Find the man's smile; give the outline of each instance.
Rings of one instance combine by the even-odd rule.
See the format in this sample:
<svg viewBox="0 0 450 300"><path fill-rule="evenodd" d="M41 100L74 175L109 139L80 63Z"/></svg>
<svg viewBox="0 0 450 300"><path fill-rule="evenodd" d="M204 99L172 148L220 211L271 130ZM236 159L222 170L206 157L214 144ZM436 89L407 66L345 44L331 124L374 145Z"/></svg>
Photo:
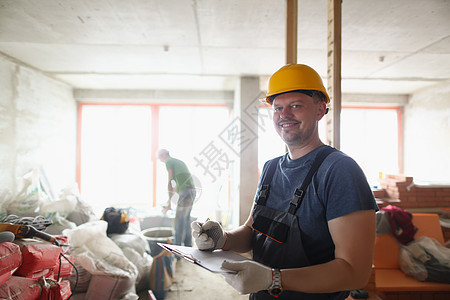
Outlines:
<svg viewBox="0 0 450 300"><path fill-rule="evenodd" d="M284 129L288 129L298 125L300 123L297 121L283 121L278 123L278 126Z"/></svg>

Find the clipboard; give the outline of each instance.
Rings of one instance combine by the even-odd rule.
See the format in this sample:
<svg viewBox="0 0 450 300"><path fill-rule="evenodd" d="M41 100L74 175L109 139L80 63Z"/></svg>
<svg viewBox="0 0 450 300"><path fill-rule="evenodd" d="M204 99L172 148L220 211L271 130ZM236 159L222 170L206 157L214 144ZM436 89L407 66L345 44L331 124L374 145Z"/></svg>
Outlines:
<svg viewBox="0 0 450 300"><path fill-rule="evenodd" d="M191 263L195 264L204 268L209 271L214 273L225 274L236 274L236 272L224 269L221 266L224 260L231 261L241 261L249 259L234 252L220 250L210 251L202 251L197 248L161 243L156 243L161 247L166 250L186 260Z"/></svg>

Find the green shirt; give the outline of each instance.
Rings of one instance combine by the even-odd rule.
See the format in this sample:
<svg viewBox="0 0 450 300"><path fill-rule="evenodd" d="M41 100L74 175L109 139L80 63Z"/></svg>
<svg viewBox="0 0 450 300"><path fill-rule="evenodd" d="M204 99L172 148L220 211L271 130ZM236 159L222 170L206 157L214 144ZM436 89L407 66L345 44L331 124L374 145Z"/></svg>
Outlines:
<svg viewBox="0 0 450 300"><path fill-rule="evenodd" d="M188 168L184 162L178 159L170 157L165 163L166 165L166 169L168 170L172 170L174 179L176 184L177 191L178 193L188 187L193 187L194 185L191 173L190 173Z"/></svg>

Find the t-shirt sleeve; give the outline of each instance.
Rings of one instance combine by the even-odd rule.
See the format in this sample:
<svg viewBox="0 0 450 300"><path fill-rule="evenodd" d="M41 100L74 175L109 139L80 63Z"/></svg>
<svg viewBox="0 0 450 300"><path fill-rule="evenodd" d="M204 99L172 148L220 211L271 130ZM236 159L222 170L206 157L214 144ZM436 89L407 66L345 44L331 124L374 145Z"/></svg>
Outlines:
<svg viewBox="0 0 450 300"><path fill-rule="evenodd" d="M326 215L327 221L360 210L369 210L373 209L377 211L378 209L373 193L362 170L356 162L348 156L344 156L329 167L323 179L325 183L320 185L324 188L321 192L323 196L322 200L326 208Z"/></svg>

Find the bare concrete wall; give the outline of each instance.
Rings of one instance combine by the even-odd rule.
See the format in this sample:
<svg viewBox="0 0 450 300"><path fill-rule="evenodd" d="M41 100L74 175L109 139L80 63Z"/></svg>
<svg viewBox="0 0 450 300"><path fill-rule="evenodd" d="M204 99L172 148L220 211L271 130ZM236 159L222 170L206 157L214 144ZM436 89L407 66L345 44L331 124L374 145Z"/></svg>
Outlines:
<svg viewBox="0 0 450 300"><path fill-rule="evenodd" d="M77 110L71 87L28 67L17 64L0 55L0 190L9 190L15 193L17 178L36 167L43 167L55 192L59 192L60 189L75 182L76 158L76 118Z"/></svg>
<svg viewBox="0 0 450 300"><path fill-rule="evenodd" d="M436 86L419 91L411 96L408 104L405 108L404 119L404 143L405 175L414 177L414 181L420 181L443 182L450 184L450 81Z"/></svg>

